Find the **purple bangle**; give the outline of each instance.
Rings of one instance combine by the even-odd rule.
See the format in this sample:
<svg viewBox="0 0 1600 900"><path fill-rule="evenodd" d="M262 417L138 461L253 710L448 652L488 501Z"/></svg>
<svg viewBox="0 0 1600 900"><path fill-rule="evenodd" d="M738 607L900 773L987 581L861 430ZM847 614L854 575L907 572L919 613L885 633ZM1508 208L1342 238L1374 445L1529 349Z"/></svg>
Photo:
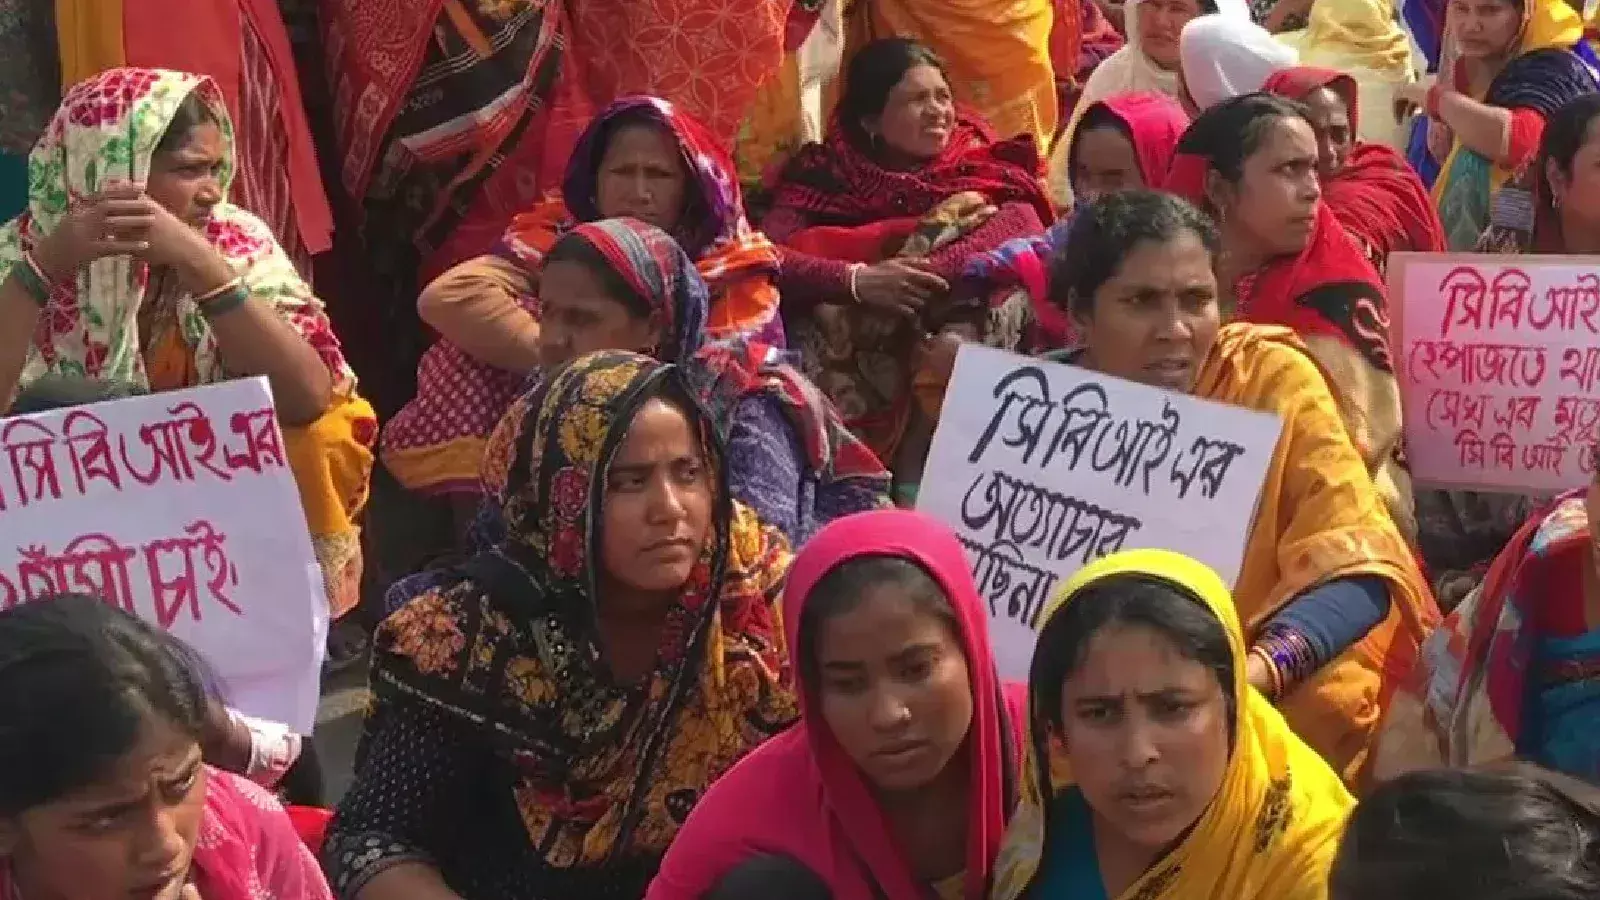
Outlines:
<svg viewBox="0 0 1600 900"><path fill-rule="evenodd" d="M1281 626L1269 626L1255 643L1255 647L1262 652L1277 670L1281 678L1282 693L1286 695L1301 683L1316 673L1318 660L1310 642L1295 629Z"/></svg>

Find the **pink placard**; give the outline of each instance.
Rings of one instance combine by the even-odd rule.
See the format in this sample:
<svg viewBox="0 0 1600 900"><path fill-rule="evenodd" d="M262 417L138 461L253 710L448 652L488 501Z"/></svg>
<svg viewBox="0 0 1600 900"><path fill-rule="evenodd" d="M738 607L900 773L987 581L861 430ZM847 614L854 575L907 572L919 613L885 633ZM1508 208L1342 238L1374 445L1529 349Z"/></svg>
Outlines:
<svg viewBox="0 0 1600 900"><path fill-rule="evenodd" d="M1594 471L1591 450L1600 431L1600 262L1586 257L1400 253L1390 258L1389 279L1408 457L1414 479L1429 485L1530 493L1557 491L1587 483Z"/></svg>

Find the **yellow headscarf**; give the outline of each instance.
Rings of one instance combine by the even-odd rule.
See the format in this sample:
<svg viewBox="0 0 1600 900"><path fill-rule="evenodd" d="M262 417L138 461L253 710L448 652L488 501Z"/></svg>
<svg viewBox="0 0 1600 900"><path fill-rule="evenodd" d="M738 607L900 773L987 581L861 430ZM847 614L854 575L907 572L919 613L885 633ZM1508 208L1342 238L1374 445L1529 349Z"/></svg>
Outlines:
<svg viewBox="0 0 1600 900"><path fill-rule="evenodd" d="M1522 35L1517 55L1552 48L1570 49L1584 38L1584 23L1582 14L1564 0L1525 0Z"/></svg>
<svg viewBox="0 0 1600 900"><path fill-rule="evenodd" d="M1246 682L1246 651L1240 623L1227 587L1211 569L1183 555L1163 550L1134 550L1105 557L1080 570L1060 589L1044 617L1047 622L1089 586L1114 576L1134 574L1162 579L1199 598L1225 627L1233 660L1233 691L1238 712L1236 743L1219 791L1202 818L1180 845L1119 896L1125 900L1325 900L1328 876L1344 821L1355 803L1336 774L1289 729L1279 712ZM1019 806L1009 825L996 870L995 900L1013 900L1021 895L1038 870L1046 843L1045 810L1057 792L1067 786L1061 759L1040 765L1039 755L1050 743L1041 731L1047 711L1030 707Z"/></svg>

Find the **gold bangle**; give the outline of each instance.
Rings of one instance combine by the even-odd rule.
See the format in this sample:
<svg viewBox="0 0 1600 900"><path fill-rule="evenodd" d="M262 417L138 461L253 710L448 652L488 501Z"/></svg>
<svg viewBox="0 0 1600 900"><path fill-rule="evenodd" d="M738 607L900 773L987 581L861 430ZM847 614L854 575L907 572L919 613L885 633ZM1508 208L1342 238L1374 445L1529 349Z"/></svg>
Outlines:
<svg viewBox="0 0 1600 900"><path fill-rule="evenodd" d="M243 276L236 276L216 288L194 297L192 301L199 305L203 305L241 286L243 282Z"/></svg>

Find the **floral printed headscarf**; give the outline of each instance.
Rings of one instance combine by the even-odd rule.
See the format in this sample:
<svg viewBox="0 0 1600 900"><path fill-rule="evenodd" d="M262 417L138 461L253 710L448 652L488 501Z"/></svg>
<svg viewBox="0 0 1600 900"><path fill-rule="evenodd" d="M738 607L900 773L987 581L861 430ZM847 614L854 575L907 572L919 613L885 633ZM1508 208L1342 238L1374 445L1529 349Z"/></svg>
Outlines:
<svg viewBox="0 0 1600 900"><path fill-rule="evenodd" d="M210 108L222 134L224 163L219 179L225 192L234 177L234 135L219 88L207 77L155 69L121 68L109 70L72 87L29 157L30 209L0 229L0 279L22 260L22 255L57 227L72 206L118 181L147 182L156 148L183 101L197 92ZM47 373L96 377L148 386L138 331L138 313L151 281L150 266L132 256L100 258L80 271L73 284L62 286L43 313L22 374L23 385ZM244 279L251 296L273 303L285 320L308 340L333 375L336 392L348 396L356 384L322 308L264 222L244 210L225 201L215 207L204 232L212 245ZM211 331L190 297L177 300L179 331L193 354L200 384L226 378Z"/></svg>
<svg viewBox="0 0 1600 900"><path fill-rule="evenodd" d="M727 495L720 442L677 367L636 353L605 351L579 358L514 403L487 450L486 471L503 501L504 539L392 615L379 630L372 680L381 703L420 702L470 726L512 759L521 775L513 790L531 843L557 869L601 867L638 874L642 896L649 872L707 786L747 752L797 716L788 656L774 606L792 555L784 538ZM698 426L718 494L709 538L696 568L668 611L655 671L638 685L618 686L606 670L596 625L600 529L607 470L638 410L654 397L673 398Z"/></svg>

